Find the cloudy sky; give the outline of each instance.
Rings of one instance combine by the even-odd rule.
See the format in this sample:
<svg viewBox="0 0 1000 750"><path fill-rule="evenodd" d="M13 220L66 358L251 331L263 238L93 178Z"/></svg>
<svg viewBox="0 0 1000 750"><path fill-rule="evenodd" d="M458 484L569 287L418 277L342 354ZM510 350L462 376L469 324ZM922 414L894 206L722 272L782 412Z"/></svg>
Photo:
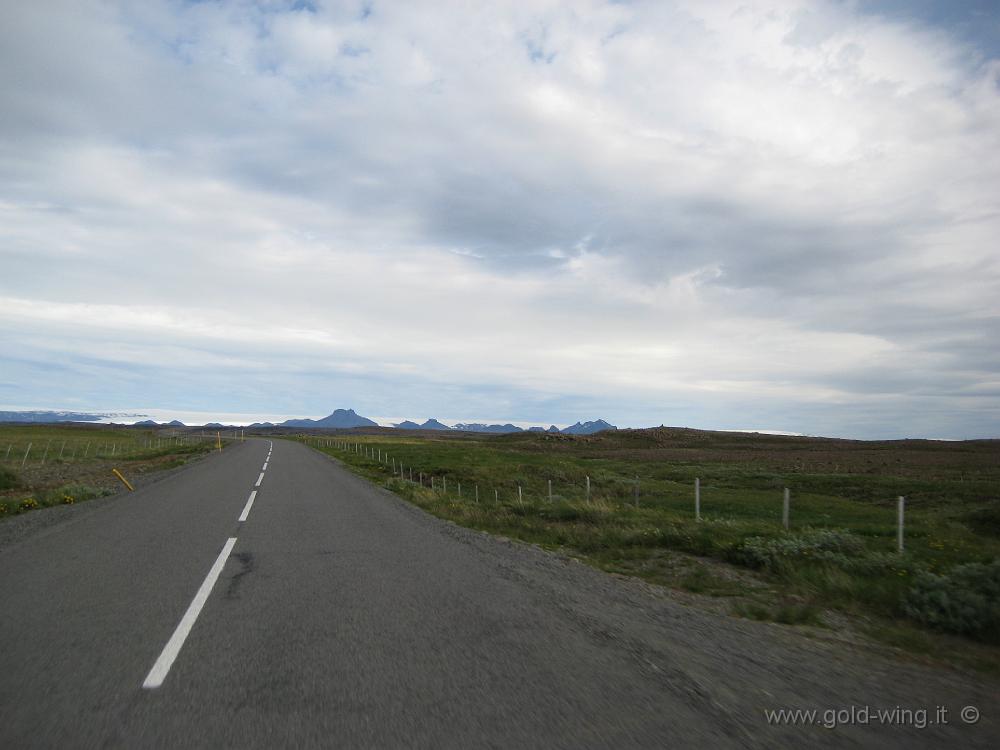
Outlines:
<svg viewBox="0 0 1000 750"><path fill-rule="evenodd" d="M374 417L565 424L600 416L622 426L677 425L865 437L1000 437L1000 15L991 2L740 2L373 2L0 0L0 407L316 416L347 406Z"/></svg>

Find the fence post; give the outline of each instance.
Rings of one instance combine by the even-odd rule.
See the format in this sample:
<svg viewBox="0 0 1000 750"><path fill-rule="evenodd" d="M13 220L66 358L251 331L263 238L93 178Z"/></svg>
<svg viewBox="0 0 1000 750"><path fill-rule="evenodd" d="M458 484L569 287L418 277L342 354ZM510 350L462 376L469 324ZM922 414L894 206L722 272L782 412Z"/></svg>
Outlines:
<svg viewBox="0 0 1000 750"><path fill-rule="evenodd" d="M29 455L32 444L29 442L27 449L20 468L23 469Z"/></svg>
<svg viewBox="0 0 1000 750"><path fill-rule="evenodd" d="M58 459L62 459L66 443L65 439L62 443Z"/></svg>
<svg viewBox="0 0 1000 750"><path fill-rule="evenodd" d="M634 481L634 504L637 509L639 506L639 478L636 474Z"/></svg>
<svg viewBox="0 0 1000 750"><path fill-rule="evenodd" d="M552 501L552 481L550 478L548 481L548 502L551 503Z"/></svg>
<svg viewBox="0 0 1000 750"><path fill-rule="evenodd" d="M409 481L412 482L413 478L412 466L410 467L409 468Z"/></svg>
<svg viewBox="0 0 1000 750"><path fill-rule="evenodd" d="M495 488L494 490L495 494L495 503L498 504L499 504L498 495L498 489Z"/></svg>
<svg viewBox="0 0 1000 750"><path fill-rule="evenodd" d="M457 484L457 491L458 497L460 500L461 496L461 484L459 481Z"/></svg>
<svg viewBox="0 0 1000 750"><path fill-rule="evenodd" d="M51 443L51 440L49 440L46 445L41 462L41 465L44 465L47 455L48 450Z"/></svg>
<svg viewBox="0 0 1000 750"><path fill-rule="evenodd" d="M591 498L591 490L590 479L589 474L586 478L586 501L589 505Z"/></svg>
<svg viewBox="0 0 1000 750"><path fill-rule="evenodd" d="M519 505L523 506L523 500L522 489L520 485L518 485L518 495Z"/></svg>
<svg viewBox="0 0 1000 750"><path fill-rule="evenodd" d="M5 460L8 460L12 448L12 444L11 443L8 447L5 458Z"/></svg>
<svg viewBox="0 0 1000 750"><path fill-rule="evenodd" d="M789 530L790 502L790 490L786 487L783 494L783 508L782 519L785 530Z"/></svg>
<svg viewBox="0 0 1000 750"><path fill-rule="evenodd" d="M422 488L422 482L423 476L422 472L418 472L419 478L419 483Z"/></svg>
<svg viewBox="0 0 1000 750"><path fill-rule="evenodd" d="M478 504L479 502L478 484L476 484L475 487L475 503Z"/></svg>
<svg viewBox="0 0 1000 750"><path fill-rule="evenodd" d="M433 492L435 489L434 475L433 477L433 474L430 478L431 484L431 488Z"/></svg>
<svg viewBox="0 0 1000 750"><path fill-rule="evenodd" d="M443 491L446 495L447 491L447 480L446 476L443 476Z"/></svg>
<svg viewBox="0 0 1000 750"><path fill-rule="evenodd" d="M695 482L695 503L696 521L701 521L700 508L700 478L696 477Z"/></svg>
<svg viewBox="0 0 1000 750"><path fill-rule="evenodd" d="M905 498L904 496L898 496L898 506L897 510L898 522L897 536L898 550L901 554L904 550L904 520Z"/></svg>

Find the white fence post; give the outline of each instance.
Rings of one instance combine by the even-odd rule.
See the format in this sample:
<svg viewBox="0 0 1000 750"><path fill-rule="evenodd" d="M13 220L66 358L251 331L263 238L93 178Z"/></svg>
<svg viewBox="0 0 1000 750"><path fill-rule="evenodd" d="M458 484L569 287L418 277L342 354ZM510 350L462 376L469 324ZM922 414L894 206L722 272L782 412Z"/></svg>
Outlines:
<svg viewBox="0 0 1000 750"><path fill-rule="evenodd" d="M591 490L590 479L589 474L586 478L586 501L589 505L591 498Z"/></svg>
<svg viewBox="0 0 1000 750"><path fill-rule="evenodd" d="M552 481L550 478L548 481L548 502L551 503L552 501Z"/></svg>
<svg viewBox="0 0 1000 750"><path fill-rule="evenodd" d="M695 482L695 504L696 520L699 521L701 520L700 509L700 478L696 477Z"/></svg>
<svg viewBox="0 0 1000 750"><path fill-rule="evenodd" d="M898 496L898 506L897 510L898 522L897 536L898 550L901 554L904 550L904 520L905 498L904 496Z"/></svg>
<svg viewBox="0 0 1000 750"><path fill-rule="evenodd" d="M27 449L20 468L23 469L29 455L32 444L29 442Z"/></svg>
<svg viewBox="0 0 1000 750"><path fill-rule="evenodd" d="M783 494L783 510L782 514L783 526L785 530L789 530L790 514L790 490L786 487Z"/></svg>

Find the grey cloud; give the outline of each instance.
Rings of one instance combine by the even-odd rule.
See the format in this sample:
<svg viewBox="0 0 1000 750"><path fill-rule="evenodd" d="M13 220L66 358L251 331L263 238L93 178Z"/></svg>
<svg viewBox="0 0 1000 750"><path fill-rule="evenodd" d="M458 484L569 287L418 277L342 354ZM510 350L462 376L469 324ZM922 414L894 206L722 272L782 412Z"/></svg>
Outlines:
<svg viewBox="0 0 1000 750"><path fill-rule="evenodd" d="M435 387L467 411L454 418L516 419L520 414L480 411L500 392L505 410L524 402L571 410L553 394L570 387L575 403L615 405L640 422L644 398L723 427L710 399L655 383L677 376L694 386L725 374L734 381L785 383L801 414L836 429L886 430L926 398L961 399L996 376L1000 343L990 295L1000 289L998 269L981 240L995 228L997 92L982 69L949 63L968 51L941 31L935 38L956 55L933 55L933 74L904 88L860 73L858 60L886 59L884 76L899 76L894 56L913 54L903 28L884 43L861 34L879 24L837 4L818 4L806 14L752 18L746 23L778 23L798 52L747 45L739 17L661 7L595 5L590 15L512 5L435 14L427 8L288 7L233 4L66 5L47 13L25 4L6 12L0 36L0 148L3 296L10 298L195 309L224 330L243 315L249 327L269 318L308 329L307 344L212 343L168 325L170 342L199 359L206 347L242 362L300 361L312 385L329 364L360 368L364 376L331 375L360 393L389 367L393 384L432 402ZM846 362L816 373L805 360L789 373L742 349L740 332L755 327L769 344ZM824 387L862 402L875 393L902 396L880 419L837 417L802 394ZM852 339L921 364L899 370L847 350ZM728 402L763 421L793 419L774 402L754 413L748 396ZM583 359L577 384L550 352L554 341ZM128 344L149 334L107 330L94 318L92 337ZM68 318L23 324L55 338L74 330ZM395 413L389 385L379 382L371 413ZM705 336L705 358L675 356ZM945 421L981 426L989 409ZM604 355L627 364L624 373L602 371ZM470 309L457 321L445 295ZM38 350L33 367L43 368L53 350ZM981 236L968 233L971 213L979 217ZM763 427L810 431L787 421ZM836 57L852 43L860 59ZM617 377L641 379L641 388L622 385ZM466 342L483 362L466 361ZM532 411L535 421L560 420Z"/></svg>

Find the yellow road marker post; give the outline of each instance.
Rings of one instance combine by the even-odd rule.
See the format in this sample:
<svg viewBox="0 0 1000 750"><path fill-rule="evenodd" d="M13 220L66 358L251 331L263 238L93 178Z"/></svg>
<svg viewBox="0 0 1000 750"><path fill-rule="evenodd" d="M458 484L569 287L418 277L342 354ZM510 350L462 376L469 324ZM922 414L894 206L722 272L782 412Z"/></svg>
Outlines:
<svg viewBox="0 0 1000 750"><path fill-rule="evenodd" d="M134 488L127 480L117 468L111 470L123 484L127 487L129 491L134 491Z"/></svg>
<svg viewBox="0 0 1000 750"><path fill-rule="evenodd" d="M220 452L222 451L221 436L221 432L217 432L217 447Z"/></svg>

